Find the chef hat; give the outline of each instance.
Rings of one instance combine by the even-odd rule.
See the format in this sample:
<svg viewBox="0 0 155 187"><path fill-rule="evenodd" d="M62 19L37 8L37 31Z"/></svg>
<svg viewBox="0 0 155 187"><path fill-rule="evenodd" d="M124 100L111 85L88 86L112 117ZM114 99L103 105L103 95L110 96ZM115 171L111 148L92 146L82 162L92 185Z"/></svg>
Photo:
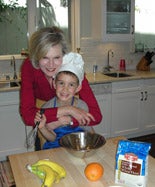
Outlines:
<svg viewBox="0 0 155 187"><path fill-rule="evenodd" d="M77 53L71 52L69 53L68 53L64 55L62 64L60 68L57 73L58 74L60 72L65 71L69 71L73 73L77 76L79 80L79 84L81 84L84 77L84 62L81 55Z"/></svg>

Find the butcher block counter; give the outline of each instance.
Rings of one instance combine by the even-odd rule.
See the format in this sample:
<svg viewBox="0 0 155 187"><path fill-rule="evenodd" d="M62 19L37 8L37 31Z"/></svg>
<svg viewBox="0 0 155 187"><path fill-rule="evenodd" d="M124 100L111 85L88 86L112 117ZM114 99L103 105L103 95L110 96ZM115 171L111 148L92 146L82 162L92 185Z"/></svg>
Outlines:
<svg viewBox="0 0 155 187"><path fill-rule="evenodd" d="M54 184L53 187L104 187L117 186L121 187L120 185L116 185L114 181L115 171L115 157L118 141L126 138L122 137L116 137L114 138L110 138L106 140L106 144L98 150L96 154L90 157L83 159L77 158L71 155L63 148L58 148L33 152L11 155L9 157L10 162L13 173L15 179L16 187L40 187L41 183L39 179L33 174L28 171L25 166L28 164L34 164L37 160L42 159L49 159L58 163L63 166L67 170L67 174L66 178L62 179L59 184ZM104 175L99 181L95 182L91 182L87 180L84 174L84 169L87 164L94 161L102 164L104 168ZM154 178L155 170L155 159L149 156L148 165L148 180L147 187L154 187L155 183L155 176Z"/></svg>

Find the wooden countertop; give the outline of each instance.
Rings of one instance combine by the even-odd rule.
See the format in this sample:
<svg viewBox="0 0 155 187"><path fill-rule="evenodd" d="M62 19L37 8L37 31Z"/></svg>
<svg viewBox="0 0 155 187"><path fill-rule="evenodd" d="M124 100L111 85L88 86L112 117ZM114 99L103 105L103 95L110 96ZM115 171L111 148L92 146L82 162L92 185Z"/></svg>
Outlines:
<svg viewBox="0 0 155 187"><path fill-rule="evenodd" d="M39 151L12 155L9 156L9 161L10 159L11 166L17 187L40 187L41 183L39 179L33 174L27 171L28 170L24 167L28 164L32 164L40 159L45 159L47 158L60 164L66 169L67 173L66 178L61 180L59 184L54 184L53 187L102 187L117 186L114 182L115 170L115 156L118 140L126 138L122 137L117 137L115 138L109 138L104 146L97 151L95 155L84 159L77 158L71 155L63 148L59 148ZM84 169L88 163L89 163L95 161L100 162L104 168L104 174L100 181L92 182L88 181L84 175ZM154 172L155 174L155 159L149 156L148 167L148 187L154 187L155 181Z"/></svg>

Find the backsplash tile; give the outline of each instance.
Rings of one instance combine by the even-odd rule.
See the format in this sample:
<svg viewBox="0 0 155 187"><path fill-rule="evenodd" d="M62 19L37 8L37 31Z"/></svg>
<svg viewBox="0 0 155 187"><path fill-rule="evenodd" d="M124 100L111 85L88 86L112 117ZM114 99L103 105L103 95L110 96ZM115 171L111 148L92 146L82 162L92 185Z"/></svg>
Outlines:
<svg viewBox="0 0 155 187"><path fill-rule="evenodd" d="M93 65L97 65L98 67L98 71L102 71L103 67L107 65L107 62L108 50L112 49L111 50L113 51L114 55L112 58L110 55L110 65L116 70L118 70L119 64L121 58L125 59L126 63L126 70L135 70L137 65L140 60L145 54L146 53L130 53L130 42L104 43L99 40L94 40L91 38L82 38L81 41L81 48L80 52L85 62L85 72L93 72ZM0 60L0 75L3 74L13 74L13 68L10 63L12 62L9 60ZM22 63L23 63L23 59L16 59L16 66L17 72L20 72L20 68ZM151 65L151 69L155 69L155 56L151 59L154 61Z"/></svg>
<svg viewBox="0 0 155 187"><path fill-rule="evenodd" d="M118 70L120 59L125 59L126 63L126 69L129 70L135 70L137 64L140 60L145 54L146 53L131 53L130 50L130 42L112 43L103 43L100 41L94 40L90 38L82 38L81 41L81 53L85 62L85 72L92 72L93 70L93 66L94 64L98 65L98 71L102 71L103 67L107 65L108 50L112 49L111 50L113 51L114 55L113 57L110 57L110 65L116 70ZM155 68L155 63L151 63L151 68ZM152 59L155 61L155 58Z"/></svg>

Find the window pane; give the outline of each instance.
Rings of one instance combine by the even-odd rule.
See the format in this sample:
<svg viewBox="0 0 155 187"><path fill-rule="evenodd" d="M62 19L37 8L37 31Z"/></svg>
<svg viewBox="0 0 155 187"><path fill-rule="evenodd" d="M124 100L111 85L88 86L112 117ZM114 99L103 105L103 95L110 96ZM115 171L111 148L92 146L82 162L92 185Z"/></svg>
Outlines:
<svg viewBox="0 0 155 187"><path fill-rule="evenodd" d="M68 45L71 46L71 0L36 0L37 2L37 15L32 14L35 16L35 23L30 21L31 20L27 20L27 2L31 5L31 4L35 5L35 1L19 0L4 0L4 5L8 7L4 9L1 8L2 6L2 2L0 5L0 17L0 32L1 30L0 39L0 55L15 54L20 54L22 49L27 49L28 43L27 33L28 27L28 22L35 25L31 25L33 29L32 32L39 28L49 26L54 26L52 25L58 26L64 31ZM29 15L31 19L30 15L36 11L34 10L29 11Z"/></svg>
<svg viewBox="0 0 155 187"><path fill-rule="evenodd" d="M2 2L1 4L0 21L0 32L1 30L0 39L0 55L13 54L20 54L22 48L27 48L27 11L26 0L17 0L19 1L13 0L15 1L4 0L4 5ZM1 5L3 4L4 6Z"/></svg>
<svg viewBox="0 0 155 187"><path fill-rule="evenodd" d="M135 0L135 46L137 51L139 51L143 48L147 50L150 49L154 49L155 45L155 25L154 23L155 17L154 0L149 0L145 1L139 0Z"/></svg>
<svg viewBox="0 0 155 187"><path fill-rule="evenodd" d="M40 28L48 26L56 26L60 27L63 31L67 40L70 48L71 44L71 34L70 25L71 25L69 17L70 17L69 15L71 3L70 0L39 0L37 4L38 4L37 7L38 16L36 17L40 18L38 20L38 26L36 27Z"/></svg>

